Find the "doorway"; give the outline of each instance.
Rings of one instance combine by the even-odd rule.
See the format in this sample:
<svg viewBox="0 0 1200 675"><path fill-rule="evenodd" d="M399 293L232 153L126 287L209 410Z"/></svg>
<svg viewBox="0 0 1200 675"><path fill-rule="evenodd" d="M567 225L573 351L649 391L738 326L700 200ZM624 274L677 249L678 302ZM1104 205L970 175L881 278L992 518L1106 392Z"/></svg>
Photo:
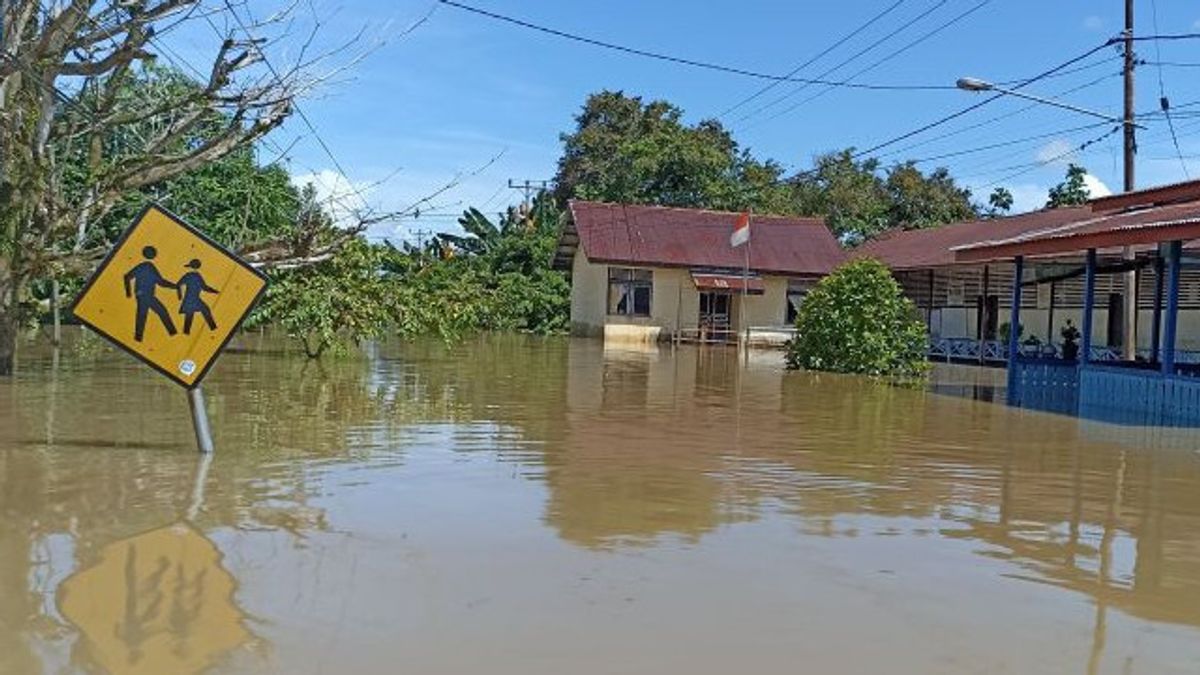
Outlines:
<svg viewBox="0 0 1200 675"><path fill-rule="evenodd" d="M976 300L977 310L977 338L981 340L996 340L998 333L999 309L999 298L996 294L985 296L977 296Z"/></svg>
<svg viewBox="0 0 1200 675"><path fill-rule="evenodd" d="M1108 298L1107 325L1107 345L1114 349L1123 347L1124 341L1124 308L1123 295L1119 293L1110 293Z"/></svg>
<svg viewBox="0 0 1200 675"><path fill-rule="evenodd" d="M732 294L725 291L702 291L699 295L699 323L702 339L728 339L732 330L731 310L732 306Z"/></svg>

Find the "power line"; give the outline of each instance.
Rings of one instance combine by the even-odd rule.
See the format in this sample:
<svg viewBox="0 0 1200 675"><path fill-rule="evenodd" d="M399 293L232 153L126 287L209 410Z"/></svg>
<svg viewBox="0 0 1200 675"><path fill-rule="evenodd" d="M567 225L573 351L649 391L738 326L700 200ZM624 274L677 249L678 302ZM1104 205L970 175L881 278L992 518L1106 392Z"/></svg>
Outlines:
<svg viewBox="0 0 1200 675"><path fill-rule="evenodd" d="M690 59L616 44L536 24L512 17L470 6L451 0L438 0L439 3L492 19L573 41L624 53L676 64L770 81L841 86L848 88L884 91L915 91L950 90L956 88L948 85L878 84L866 84L860 83L846 84L817 79L779 76L746 69Z"/></svg>
<svg viewBox="0 0 1200 675"><path fill-rule="evenodd" d="M837 64L821 73L817 78L823 78L838 70L868 53L932 13L945 4L949 0L941 0L913 18ZM811 83L807 83L781 96L774 99L737 119L734 123L740 123L761 113L790 98L806 88Z"/></svg>
<svg viewBox="0 0 1200 675"><path fill-rule="evenodd" d="M881 156L885 157L902 153L974 130L1021 114L1039 106L1039 103L1029 103L1011 111L985 119L979 122L934 136L885 153ZM1121 76L1121 72L1113 72L1063 91L1053 96L1049 100L1057 100L1062 97L1097 85L1112 78Z"/></svg>
<svg viewBox="0 0 1200 675"><path fill-rule="evenodd" d="M1049 158L1025 165L1019 165L1015 167L1009 167L1003 170L1015 168L1019 170L982 186L983 190L1009 181L1037 169L1059 161L1074 154L1082 152L1093 146L1122 131L1123 125L1118 125L1101 135Z"/></svg>
<svg viewBox="0 0 1200 675"><path fill-rule="evenodd" d="M993 0L984 0L921 36L841 81L839 85L847 85L852 80L890 61L901 54L915 47L965 19L991 2ZM806 104L823 96L834 88L829 87L775 114L762 123L768 122L787 114Z"/></svg>
<svg viewBox="0 0 1200 675"><path fill-rule="evenodd" d="M349 175L335 155L329 145L321 135L315 125L301 107L298 101L293 99L291 103L293 108L339 173L349 182ZM253 35L229 0L224 0L223 3L238 25L246 35L248 39L254 40ZM263 63L275 79L277 85L283 86L284 80L263 51L260 49L258 54L262 57ZM362 209L369 210L369 205L361 194L355 190L354 194L362 204Z"/></svg>
<svg viewBox="0 0 1200 675"><path fill-rule="evenodd" d="M815 62L858 35L900 6L908 0L898 0L865 22L817 54L787 73L784 77L792 77L808 66ZM773 81L749 96L742 99L717 115L718 118L724 117L731 112L752 101L779 85L782 81Z"/></svg>
<svg viewBox="0 0 1200 675"><path fill-rule="evenodd" d="M998 93L981 101L944 116L910 131L904 133L863 150L852 154L851 158L856 159L903 141L959 118L1004 97L1005 93ZM1114 44L1117 39L1111 39L1089 50L1080 55L1026 80L1014 86L1013 89L1019 89L1069 67ZM802 176L810 174L815 170L810 170L797 175Z"/></svg>
<svg viewBox="0 0 1200 675"><path fill-rule="evenodd" d="M1091 124L1062 129L1005 141L1001 141L981 146L915 159L909 159L904 161L916 164L983 152L990 150L1017 145L1028 142L1101 127L1108 126L1110 122L1100 122Z"/></svg>
<svg viewBox="0 0 1200 675"><path fill-rule="evenodd" d="M1182 169L1186 178L1190 180L1190 174L1180 146L1170 111L1170 103L1165 91L1162 65L1157 67L1158 82L1160 95L1160 107L1166 118L1172 141ZM1151 0L1153 31L1158 32L1157 0ZM1156 58L1161 62L1162 58L1161 49L1161 41L1155 41Z"/></svg>

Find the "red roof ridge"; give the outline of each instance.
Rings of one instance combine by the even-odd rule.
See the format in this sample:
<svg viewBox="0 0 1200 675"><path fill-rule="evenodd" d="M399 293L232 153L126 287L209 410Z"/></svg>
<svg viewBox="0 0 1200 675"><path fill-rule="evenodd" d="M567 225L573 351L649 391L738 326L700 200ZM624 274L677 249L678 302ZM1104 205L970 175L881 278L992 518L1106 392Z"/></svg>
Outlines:
<svg viewBox="0 0 1200 675"><path fill-rule="evenodd" d="M630 208L681 211L719 215L727 215L735 217L746 212L703 208L672 206L653 204L630 204L589 200L570 199L567 204L573 209L574 205L600 206L626 209ZM800 222L806 225L826 225L824 218L817 216L805 216L759 213L750 211L752 219L758 219L762 218Z"/></svg>

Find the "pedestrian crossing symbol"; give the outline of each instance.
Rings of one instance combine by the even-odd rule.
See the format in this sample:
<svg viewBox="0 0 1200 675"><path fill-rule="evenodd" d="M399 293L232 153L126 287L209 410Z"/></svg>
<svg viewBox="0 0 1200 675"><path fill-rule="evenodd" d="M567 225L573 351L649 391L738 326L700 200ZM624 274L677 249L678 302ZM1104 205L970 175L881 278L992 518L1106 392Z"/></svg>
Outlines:
<svg viewBox="0 0 1200 675"><path fill-rule="evenodd" d="M199 384L219 354L267 287L265 276L162 207L149 205L120 239L86 285L72 309L76 319L183 386L191 388Z"/></svg>

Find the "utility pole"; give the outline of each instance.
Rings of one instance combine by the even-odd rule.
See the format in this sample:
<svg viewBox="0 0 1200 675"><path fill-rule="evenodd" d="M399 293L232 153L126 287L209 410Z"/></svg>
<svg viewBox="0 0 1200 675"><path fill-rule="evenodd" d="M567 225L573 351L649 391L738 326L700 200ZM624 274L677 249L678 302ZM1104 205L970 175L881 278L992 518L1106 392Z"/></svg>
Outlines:
<svg viewBox="0 0 1200 675"><path fill-rule="evenodd" d="M522 214L527 214L530 208L532 196L549 188L550 180L534 180L526 179L520 182L513 179L509 179L507 184L509 188L523 192Z"/></svg>
<svg viewBox="0 0 1200 675"><path fill-rule="evenodd" d="M1125 0L1124 45L1124 120L1123 128L1124 152L1124 192L1130 192L1136 190L1135 163L1137 149L1135 119L1135 83L1134 74L1136 62L1134 50L1134 0ZM1136 359L1137 345L1138 301L1137 294L1137 272L1135 268L1124 273L1124 302L1123 359L1132 361ZM1122 252L1122 258L1126 261L1134 261L1135 257L1132 247L1126 246Z"/></svg>

